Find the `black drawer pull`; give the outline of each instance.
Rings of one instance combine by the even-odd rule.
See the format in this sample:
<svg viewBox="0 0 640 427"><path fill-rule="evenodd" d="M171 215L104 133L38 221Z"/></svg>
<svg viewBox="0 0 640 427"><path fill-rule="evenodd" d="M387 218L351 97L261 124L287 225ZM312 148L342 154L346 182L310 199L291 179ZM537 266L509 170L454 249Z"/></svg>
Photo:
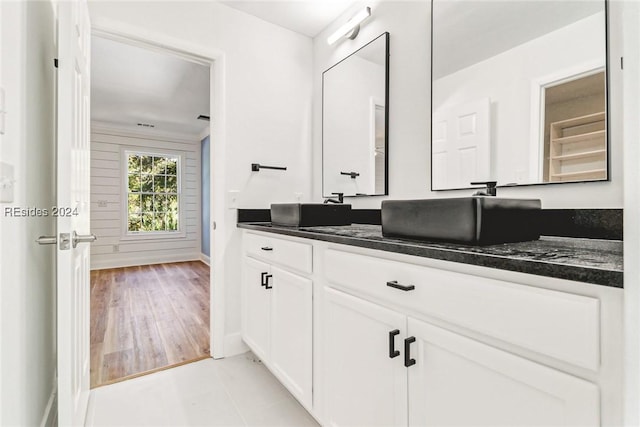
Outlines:
<svg viewBox="0 0 640 427"><path fill-rule="evenodd" d="M409 337L404 340L404 365L405 367L409 367L416 364L416 360L410 357L410 347L411 343L415 342L416 338L412 336L413 337Z"/></svg>
<svg viewBox="0 0 640 427"><path fill-rule="evenodd" d="M396 281L388 281L386 284L387 286L398 289L404 291L410 291L415 289L415 285L402 285L400 284Z"/></svg>
<svg viewBox="0 0 640 427"><path fill-rule="evenodd" d="M266 247L262 247L260 248L264 251L273 251L273 248L272 247L264 246Z"/></svg>
<svg viewBox="0 0 640 427"><path fill-rule="evenodd" d="M396 329L389 332L389 356L390 358L394 358L400 355L399 351L395 349L395 336L400 334L400 330Z"/></svg>
<svg viewBox="0 0 640 427"><path fill-rule="evenodd" d="M272 286L269 286L269 278L270 278L274 277L270 274L267 274L265 277L265 285L264 285L266 289L272 289Z"/></svg>
<svg viewBox="0 0 640 427"><path fill-rule="evenodd" d="M261 275L261 286L266 286L265 277L268 273L269 272L262 272Z"/></svg>

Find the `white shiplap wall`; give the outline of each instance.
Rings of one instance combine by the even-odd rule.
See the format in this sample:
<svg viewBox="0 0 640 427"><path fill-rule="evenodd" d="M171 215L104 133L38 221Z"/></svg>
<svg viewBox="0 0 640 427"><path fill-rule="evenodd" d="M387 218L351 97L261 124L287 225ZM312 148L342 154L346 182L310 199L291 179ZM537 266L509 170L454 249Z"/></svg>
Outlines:
<svg viewBox="0 0 640 427"><path fill-rule="evenodd" d="M93 125L91 136L91 231L99 237L91 248L91 269L99 269L167 262L173 262L200 259L201 222L200 191L200 142L197 136L192 138L158 134L145 134L132 131L105 128ZM123 188L122 150L124 146L129 150L153 151L155 149L183 154L186 166L182 184L182 195L185 199L185 211L182 215L182 220L186 222L186 236L178 238L146 239L135 240L123 239L126 225L123 220L124 199Z"/></svg>

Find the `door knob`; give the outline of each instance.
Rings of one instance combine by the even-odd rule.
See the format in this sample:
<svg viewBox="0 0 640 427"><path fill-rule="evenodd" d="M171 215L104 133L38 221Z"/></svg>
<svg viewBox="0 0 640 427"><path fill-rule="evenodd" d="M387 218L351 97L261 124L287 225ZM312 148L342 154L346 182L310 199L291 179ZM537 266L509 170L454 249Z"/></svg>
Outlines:
<svg viewBox="0 0 640 427"><path fill-rule="evenodd" d="M91 243L97 240L97 236L95 234L81 235L77 234L74 230L72 237L72 244L73 248L76 248L78 243Z"/></svg>
<svg viewBox="0 0 640 427"><path fill-rule="evenodd" d="M60 233L60 238L59 239L55 236L42 236L38 237L35 241L40 245L53 245L59 242L59 250L69 250L69 243L70 237L69 233Z"/></svg>
<svg viewBox="0 0 640 427"><path fill-rule="evenodd" d="M39 236L35 241L40 245L45 245L56 244L57 242L57 238L54 234L54 236Z"/></svg>

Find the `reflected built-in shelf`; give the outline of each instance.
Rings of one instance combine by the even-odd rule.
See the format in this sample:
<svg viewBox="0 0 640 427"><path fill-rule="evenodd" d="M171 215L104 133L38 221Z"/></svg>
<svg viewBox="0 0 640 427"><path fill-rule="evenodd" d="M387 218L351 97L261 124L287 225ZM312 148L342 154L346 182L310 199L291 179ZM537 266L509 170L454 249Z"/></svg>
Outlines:
<svg viewBox="0 0 640 427"><path fill-rule="evenodd" d="M556 156L551 157L552 160L569 160L585 158L592 157L600 157L607 154L605 149L599 149L597 150L568 154Z"/></svg>
<svg viewBox="0 0 640 427"><path fill-rule="evenodd" d="M607 154L606 145L605 111L551 123L550 128L549 177L550 182L578 180L589 180L606 179L606 158Z"/></svg>
<svg viewBox="0 0 640 427"><path fill-rule="evenodd" d="M606 177L606 169L593 169L589 170L574 172L570 172L554 174L553 173L552 178L560 178L556 181L560 181L570 179L602 179Z"/></svg>

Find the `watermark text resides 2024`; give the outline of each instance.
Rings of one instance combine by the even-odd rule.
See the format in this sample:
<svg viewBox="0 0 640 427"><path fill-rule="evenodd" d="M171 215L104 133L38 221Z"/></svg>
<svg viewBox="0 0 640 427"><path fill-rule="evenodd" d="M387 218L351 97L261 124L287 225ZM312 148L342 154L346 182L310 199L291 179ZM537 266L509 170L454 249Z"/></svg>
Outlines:
<svg viewBox="0 0 640 427"><path fill-rule="evenodd" d="M50 216L55 217L66 217L77 216L78 212L77 208L61 207L54 206L49 209L45 208L31 207L19 207L16 206L12 207L5 207L3 211L5 217L14 217L18 218L27 217L46 217Z"/></svg>

